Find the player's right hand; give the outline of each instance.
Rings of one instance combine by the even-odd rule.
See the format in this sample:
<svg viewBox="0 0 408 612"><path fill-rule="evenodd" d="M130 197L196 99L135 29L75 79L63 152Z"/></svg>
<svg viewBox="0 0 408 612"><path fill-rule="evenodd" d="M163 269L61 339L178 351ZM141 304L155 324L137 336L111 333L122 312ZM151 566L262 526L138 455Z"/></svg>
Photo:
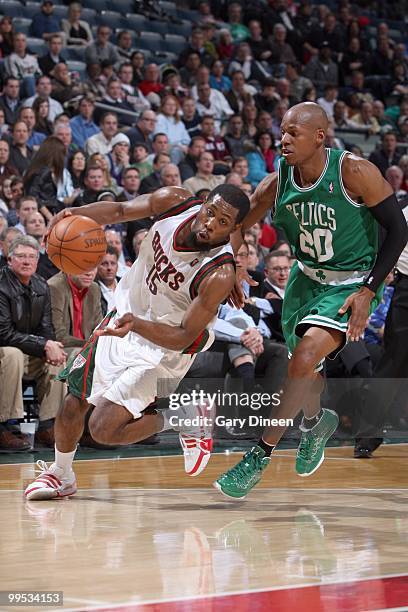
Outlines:
<svg viewBox="0 0 408 612"><path fill-rule="evenodd" d="M47 241L52 229L59 221L67 216L73 215L72 214L72 210L69 208L65 208L65 209L61 211L54 216L52 218L48 226L45 234L43 239L43 243L42 246L46 246Z"/></svg>
<svg viewBox="0 0 408 612"><path fill-rule="evenodd" d="M107 327L103 329L99 329L94 332L96 336L113 336L122 338L126 336L130 331L133 331L136 317L130 313L127 313L121 317L116 319L114 323L115 327Z"/></svg>

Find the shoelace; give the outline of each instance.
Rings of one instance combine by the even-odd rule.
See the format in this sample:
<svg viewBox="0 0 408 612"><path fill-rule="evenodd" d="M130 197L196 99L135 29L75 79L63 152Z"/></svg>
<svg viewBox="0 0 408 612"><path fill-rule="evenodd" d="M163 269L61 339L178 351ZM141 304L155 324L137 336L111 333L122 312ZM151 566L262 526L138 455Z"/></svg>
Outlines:
<svg viewBox="0 0 408 612"><path fill-rule="evenodd" d="M46 462L42 460L37 460L36 465L37 469L35 469L35 473L42 473L48 471L48 466Z"/></svg>
<svg viewBox="0 0 408 612"><path fill-rule="evenodd" d="M258 470L261 468L261 464L259 458L253 455L248 458L244 457L231 471L232 475L236 477L238 480L247 478L253 476L252 471L254 469ZM250 473L247 472L250 470Z"/></svg>
<svg viewBox="0 0 408 612"><path fill-rule="evenodd" d="M318 450L318 441L314 438L303 436L302 437L301 443L298 451L300 456L304 460L312 460L315 456Z"/></svg>

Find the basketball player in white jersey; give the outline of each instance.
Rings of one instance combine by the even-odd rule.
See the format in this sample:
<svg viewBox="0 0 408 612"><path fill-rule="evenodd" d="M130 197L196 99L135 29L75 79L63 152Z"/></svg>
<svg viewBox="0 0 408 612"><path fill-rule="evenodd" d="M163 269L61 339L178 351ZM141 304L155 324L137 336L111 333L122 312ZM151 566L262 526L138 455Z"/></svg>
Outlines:
<svg viewBox="0 0 408 612"><path fill-rule="evenodd" d="M40 461L41 473L25 490L25 499L40 500L73 495L76 491L76 481L72 466L77 444L83 432L85 416L90 406L95 406L88 423L93 439L103 444L126 445L140 441L158 432L173 428L179 431L187 474L198 475L207 464L212 446L211 434L208 428L183 426L183 420L200 415L203 407L192 405L182 408L176 413L181 426L171 427L169 419L176 414L173 410L157 411L151 407L157 397L167 396L174 391L191 366L195 353L210 346L213 339L211 327L219 306L231 293L235 280L235 268L232 248L229 243L230 235L238 229L249 208L249 199L240 189L232 185L220 185L211 192L204 204L181 187L167 187L125 203L101 202L63 211L55 219L54 223L67 214L80 214L91 218L101 224L126 222L152 216L157 219L144 240L137 260L121 280L115 291L115 310L107 315L76 358L60 373L59 378L67 381L69 392L55 420L55 461L50 467Z"/></svg>

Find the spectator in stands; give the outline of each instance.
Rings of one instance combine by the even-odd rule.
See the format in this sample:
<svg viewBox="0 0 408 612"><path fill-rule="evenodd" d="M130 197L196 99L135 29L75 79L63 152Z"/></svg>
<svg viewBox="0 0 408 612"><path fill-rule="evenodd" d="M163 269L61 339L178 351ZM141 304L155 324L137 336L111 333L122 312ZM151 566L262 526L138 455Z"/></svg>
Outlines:
<svg viewBox="0 0 408 612"><path fill-rule="evenodd" d="M371 102L362 102L361 104L359 113L356 114L351 117L350 122L353 127L366 130L369 135L376 134L380 132L380 126L377 121L374 115L373 110L373 106Z"/></svg>
<svg viewBox="0 0 408 612"><path fill-rule="evenodd" d="M220 91L225 95L231 88L232 83L230 78L224 74L225 66L221 60L216 59L213 63L211 67L211 73L209 81L211 88L216 89Z"/></svg>
<svg viewBox="0 0 408 612"><path fill-rule="evenodd" d="M170 157L165 153L158 153L153 159L153 172L144 178L142 179L139 190L140 194L150 193L162 186L160 171L162 167L170 162Z"/></svg>
<svg viewBox="0 0 408 612"><path fill-rule="evenodd" d="M345 144L343 140L335 136L335 132L333 128L329 127L326 132L326 135L325 146L331 148L339 150L345 150Z"/></svg>
<svg viewBox="0 0 408 612"><path fill-rule="evenodd" d="M36 80L36 94L33 96L24 100L23 106L33 107L34 100L38 97L44 98L49 102L48 119L49 121L53 122L57 116L63 113L63 109L60 103L56 100L51 97L52 86L50 78L45 75L41 75Z"/></svg>
<svg viewBox="0 0 408 612"><path fill-rule="evenodd" d="M399 166L394 165L387 168L385 174L385 178L391 186L397 198L397 200L401 200L407 196L407 193L402 187L404 176L403 172Z"/></svg>
<svg viewBox="0 0 408 612"><path fill-rule="evenodd" d="M101 192L106 191L104 171L99 165L91 164L86 167L84 180L85 190L79 194L72 206L80 206L91 203L96 202Z"/></svg>
<svg viewBox="0 0 408 612"><path fill-rule="evenodd" d="M164 88L162 95L170 94L176 97L181 104L182 99L187 96L189 92L188 88L182 85L181 80L180 74L177 69L172 66L162 69L162 81Z"/></svg>
<svg viewBox="0 0 408 612"><path fill-rule="evenodd" d="M3 93L0 97L0 109L4 112L5 122L9 125L13 125L17 120L21 103L20 98L20 83L19 79L12 76L7 76L4 81Z"/></svg>
<svg viewBox="0 0 408 612"><path fill-rule="evenodd" d="M133 67L131 62L125 62L119 67L118 75L123 92L126 94L126 100L136 112L140 113L146 110L150 109L150 102L145 97L134 82Z"/></svg>
<svg viewBox="0 0 408 612"><path fill-rule="evenodd" d="M382 136L381 147L370 154L369 160L376 165L384 176L387 169L391 166L398 165L401 155L397 150L397 138L395 132L387 132Z"/></svg>
<svg viewBox="0 0 408 612"><path fill-rule="evenodd" d="M5 227L0 234L0 247L1 251L0 264L0 268L3 268L8 265L8 256L10 247L14 240L19 237L23 235L21 231L14 227Z"/></svg>
<svg viewBox="0 0 408 612"><path fill-rule="evenodd" d="M390 91L391 95L408 95L408 68L406 62L394 62L392 69L392 80L390 86Z"/></svg>
<svg viewBox="0 0 408 612"><path fill-rule="evenodd" d="M255 136L258 130L257 120L258 116L258 110L255 104L253 103L245 104L242 110L242 115L244 123L244 133L247 139L253 139Z"/></svg>
<svg viewBox="0 0 408 612"><path fill-rule="evenodd" d="M158 65L155 63L151 63L146 66L144 78L139 84L138 86L140 90L153 106L157 108L160 104L160 98L159 96L163 90L163 86L160 81L160 71Z"/></svg>
<svg viewBox="0 0 408 612"><path fill-rule="evenodd" d="M197 169L197 162L202 152L206 151L206 140L201 136L195 136L191 141L186 155L183 160L179 165L179 169L182 181L184 181L196 175Z"/></svg>
<svg viewBox="0 0 408 612"><path fill-rule="evenodd" d="M332 84L338 87L338 66L332 59L332 51L328 42L325 41L320 44L318 55L313 57L306 66L304 71L304 75L311 80L321 96L324 91L325 85Z"/></svg>
<svg viewBox="0 0 408 612"><path fill-rule="evenodd" d="M404 155L400 158L398 166L400 167L403 172L403 179L402 188L406 191L408 192L408 154Z"/></svg>
<svg viewBox="0 0 408 612"><path fill-rule="evenodd" d="M170 145L170 158L176 163L180 162L186 152L191 139L180 116L180 104L176 97L172 95L166 95L162 100L160 110L157 116L157 123L155 129L155 134L166 134Z"/></svg>
<svg viewBox="0 0 408 612"><path fill-rule="evenodd" d="M122 175L122 190L116 199L116 201L128 201L134 199L138 194L139 189L141 180L139 170L135 167L129 166L123 170Z"/></svg>
<svg viewBox="0 0 408 612"><path fill-rule="evenodd" d="M63 44L62 37L58 34L53 34L48 40L49 51L44 56L40 57L38 62L41 72L45 75L50 76L50 74L57 64L64 63L65 65L65 59L61 55Z"/></svg>
<svg viewBox="0 0 408 612"><path fill-rule="evenodd" d="M252 55L257 61L262 61L266 62L270 60L272 53L268 39L263 34L262 29L261 22L255 19L249 21L248 27L250 32L250 37L247 41L250 47Z"/></svg>
<svg viewBox="0 0 408 612"><path fill-rule="evenodd" d="M77 349L82 348L94 329L100 322L102 318L100 289L95 280L97 268L77 275L70 275L60 272L48 280L51 300L52 321L56 338L63 346L68 356Z"/></svg>
<svg viewBox="0 0 408 612"><path fill-rule="evenodd" d="M197 111L202 118L205 115L209 115L214 116L216 128L216 133L220 133L221 125L222 122L230 117L234 113L227 101L225 97L221 92L211 88L209 84L202 83L197 88L197 100L196 105Z"/></svg>
<svg viewBox="0 0 408 612"><path fill-rule="evenodd" d="M231 33L232 37L234 43L238 43L246 40L250 38L250 32L246 25L243 24L243 20L242 7L238 2L233 2L229 4L227 9L228 13L228 27Z"/></svg>
<svg viewBox="0 0 408 612"><path fill-rule="evenodd" d="M318 98L317 102L325 111L329 120L333 119L334 110L334 106L337 101L338 90L337 87L332 84L327 84L324 89L324 95Z"/></svg>
<svg viewBox="0 0 408 612"><path fill-rule="evenodd" d="M21 107L18 116L18 120L26 123L29 137L27 141L27 145L33 150L37 150L40 145L47 136L43 133L39 132L35 130L36 119L35 114L33 109L28 107Z"/></svg>
<svg viewBox="0 0 408 612"><path fill-rule="evenodd" d="M34 101L32 107L35 117L35 124L34 128L36 132L42 134L46 137L53 133L53 123L48 119L49 113L49 100L38 95ZM22 107L25 108L31 108L29 107Z"/></svg>
<svg viewBox="0 0 408 612"><path fill-rule="evenodd" d="M143 143L136 143L133 150L132 161L132 167L136 168L138 171L141 179L143 179L152 173L153 169L148 150L147 146Z"/></svg>
<svg viewBox="0 0 408 612"><path fill-rule="evenodd" d="M268 173L265 159L259 147L250 141L248 141L246 147L247 148L246 159L248 163L248 172L247 179L251 184L254 189L262 179L266 177Z"/></svg>
<svg viewBox="0 0 408 612"><path fill-rule="evenodd" d="M121 85L121 81L116 77L112 77L107 84L106 96L100 102L106 106L111 107L116 114L120 126L130 126L134 123L136 116L134 107L128 102ZM99 119L106 113L106 109L97 109L95 113L95 120L98 124Z"/></svg>
<svg viewBox="0 0 408 612"><path fill-rule="evenodd" d="M89 157L87 165L92 166L96 166L101 168L103 172L103 191L109 191L114 194L118 194L120 192L120 188L115 180L110 173L110 167L108 159L108 156L98 153L94 153ZM98 199L100 195L99 193Z"/></svg>
<svg viewBox="0 0 408 612"><path fill-rule="evenodd" d="M29 133L26 123L22 121L17 121L14 125L12 131L12 143L10 147L10 164L16 168L21 176L25 173L29 166L34 154L32 149L27 144Z"/></svg>
<svg viewBox="0 0 408 612"><path fill-rule="evenodd" d="M192 86L196 85L198 72L201 66L201 62L200 57L198 53L193 51L189 53L182 67L180 67L179 73L183 84L191 88Z"/></svg>
<svg viewBox="0 0 408 612"><path fill-rule="evenodd" d="M323 27L315 28L311 30L310 35L308 39L314 49L320 49L323 44L327 43L333 53L333 57L337 61L338 57L344 50L344 46L345 42L343 38L341 30L337 23L336 16L332 13L328 12L324 18Z"/></svg>
<svg viewBox="0 0 408 612"><path fill-rule="evenodd" d="M23 196L17 200L15 209L17 216L17 221L15 228L19 230L22 234L26 234L25 226L25 222L27 218L30 214L34 212L38 212L38 205L36 199L32 196L26 195L28 196Z"/></svg>
<svg viewBox="0 0 408 612"><path fill-rule="evenodd" d="M36 273L46 280L47 280L59 272L59 269L53 264L49 258L45 248L43 245L44 236L46 231L46 224L43 216L39 211L28 214L24 222L24 226L26 235L31 236L36 239L40 247L38 264Z"/></svg>
<svg viewBox="0 0 408 612"><path fill-rule="evenodd" d="M364 101L373 102L374 98L372 94L369 89L365 87L365 77L363 72L359 70L354 70L351 75L351 82L350 86L344 88L342 95L340 96L345 102L350 107L355 99L355 105L358 106Z"/></svg>
<svg viewBox="0 0 408 612"><path fill-rule="evenodd" d="M230 153L233 158L243 156L245 153L244 145L246 138L244 134L244 124L241 115L235 113L229 120L228 126L228 130L224 138L228 149Z"/></svg>
<svg viewBox="0 0 408 612"><path fill-rule="evenodd" d="M352 37L349 41L347 49L343 56L341 67L343 78L348 76L355 70L369 73L370 61L369 55L366 51L361 49L360 39L357 37Z"/></svg>
<svg viewBox="0 0 408 612"><path fill-rule="evenodd" d="M109 40L112 34L112 30L106 25L99 25L97 29L96 40L87 46L85 53L85 62L88 64L100 64L102 61L107 60L113 65L117 64L120 60L120 56L116 48Z"/></svg>
<svg viewBox="0 0 408 612"><path fill-rule="evenodd" d="M111 150L112 146L111 143L113 138L118 132L118 119L116 113L108 112L103 114L100 121L101 131L87 139L85 147L88 155L92 155L93 153L98 152L104 155L108 154Z"/></svg>
<svg viewBox="0 0 408 612"><path fill-rule="evenodd" d="M144 76L144 72L145 56L143 51L134 51L131 56L131 61L133 69L134 79L133 84L139 86L139 83L143 80Z"/></svg>
<svg viewBox="0 0 408 612"><path fill-rule="evenodd" d="M148 149L149 155L152 151L152 136L154 132L157 121L156 113L151 110L144 110L139 117L136 125L127 131L126 134L130 141L131 150L133 149L136 143L144 143Z"/></svg>
<svg viewBox="0 0 408 612"><path fill-rule="evenodd" d="M116 249L119 255L118 260L118 266L117 275L120 279L128 269L124 255L123 249L123 245L122 241L121 236L117 230L109 229L105 230L105 234L106 240L108 244Z"/></svg>
<svg viewBox="0 0 408 612"><path fill-rule="evenodd" d="M231 89L224 96L235 114L241 112L245 104L249 104L253 103L253 97L256 92L255 88L245 83L245 77L242 70L236 70L231 74L232 84Z"/></svg>
<svg viewBox="0 0 408 612"><path fill-rule="evenodd" d="M149 156L149 161L152 162L154 156L160 153L165 153L166 155L170 155L170 146L168 137L165 133L157 132L153 137L152 142L152 146L153 152Z"/></svg>
<svg viewBox="0 0 408 612"><path fill-rule="evenodd" d="M37 38L42 38L47 41L51 38L51 36L61 30L58 19L53 15L54 5L51 0L43 0L41 6L41 12L35 14L30 25L30 36Z"/></svg>
<svg viewBox="0 0 408 612"><path fill-rule="evenodd" d="M11 194L11 198L8 203L9 208L9 212L7 218L9 225L14 225L17 221L17 217L15 209L16 203L19 198L23 195L24 190L23 179L19 176L11 177L10 188Z"/></svg>
<svg viewBox="0 0 408 612"><path fill-rule="evenodd" d="M83 189L85 185L84 184L84 180L86 165L86 159L85 154L83 150L79 149L70 157L68 161L67 168L71 176L74 189Z"/></svg>
<svg viewBox="0 0 408 612"><path fill-rule="evenodd" d="M234 72L238 70L242 71L246 80L263 84L265 80L271 77L271 73L265 70L261 63L253 59L249 44L245 42L241 42L238 46L233 59L229 65L228 71L231 76ZM253 86L249 85L249 89L246 90L253 95L256 91Z"/></svg>
<svg viewBox="0 0 408 612"><path fill-rule="evenodd" d="M401 115L398 120L398 129L399 127L398 141L400 144L403 143L408 143L408 115Z"/></svg>
<svg viewBox="0 0 408 612"><path fill-rule="evenodd" d="M0 47L1 57L5 57L9 55L13 52L13 37L15 32L14 30L12 18L8 16L4 15L0 21Z"/></svg>
<svg viewBox="0 0 408 612"><path fill-rule="evenodd" d="M213 60L213 58L210 53L209 54L204 45L205 41L204 33L201 27L197 26L193 28L190 38L190 41L186 48L180 53L179 59L177 64L180 68L186 65L188 56L193 53L197 54L201 63L210 66Z"/></svg>
<svg viewBox="0 0 408 612"><path fill-rule="evenodd" d="M39 256L39 246L36 240L29 236L22 236L12 243L8 255L9 265L0 272L0 352L1 399L0 416L2 445L12 449L17 447L9 437L4 441L4 429L8 419L23 419L22 379L35 380L40 407L39 416L40 420L36 438L36 442L52 447L54 446L53 424L55 416L62 403L66 389L63 383L55 381L56 366L62 365L66 357L62 344L56 341L51 319L51 307L49 290L45 281L35 273Z"/></svg>
<svg viewBox="0 0 408 612"><path fill-rule="evenodd" d="M117 284L120 279L117 275L118 269L118 263L119 253L113 246L108 245L105 255L99 264L97 270L96 282L99 286L101 295L101 306L102 316L106 316L106 314L114 309L115 305L114 298L114 294Z"/></svg>
<svg viewBox="0 0 408 612"><path fill-rule="evenodd" d="M4 181L5 179L17 174L18 174L18 170L12 164L10 161L10 147L8 141L4 140L0 140L0 186Z"/></svg>
<svg viewBox="0 0 408 612"><path fill-rule="evenodd" d="M262 290L263 295L268 299L273 299L277 297L283 300L284 294L290 271L289 257L285 252L277 251L273 251L265 257L265 278Z"/></svg>
<svg viewBox="0 0 408 612"><path fill-rule="evenodd" d="M93 118L95 107L95 102L93 97L89 95L85 95L80 100L78 107L79 113L70 120L70 124L72 133L72 142L80 148L84 150L86 141L100 131Z"/></svg>
<svg viewBox="0 0 408 612"><path fill-rule="evenodd" d="M93 37L91 29L86 21L80 19L82 8L81 4L77 2L72 2L68 8L68 12L67 19L62 19L61 22L62 29L66 37L67 43L68 45L85 46L93 42Z"/></svg>
<svg viewBox="0 0 408 612"><path fill-rule="evenodd" d="M38 151L30 164L28 169L24 177L24 189L25 193L32 196L37 200L39 209L46 219L49 221L53 214L64 208L62 204L58 199L57 195L58 183L62 182L63 178L65 157L65 147L61 140L54 136L49 136L41 145Z"/></svg>
<svg viewBox="0 0 408 612"><path fill-rule="evenodd" d="M233 173L236 173L240 176L242 184L242 181L247 180L248 172L249 171L247 158L243 156L242 157L238 157L233 159L231 167Z"/></svg>
<svg viewBox="0 0 408 612"><path fill-rule="evenodd" d="M301 74L301 69L299 64L296 60L295 62L288 62L286 65L285 77L289 82L289 94L294 104L298 103L302 101L306 90L312 86L312 81ZM265 108L263 110L273 111L273 109ZM275 102L276 105L276 99Z"/></svg>
<svg viewBox="0 0 408 612"><path fill-rule="evenodd" d="M117 50L122 59L130 60L133 52L133 44L132 35L130 31L126 30L121 30L117 35Z"/></svg>
<svg viewBox="0 0 408 612"><path fill-rule="evenodd" d="M181 186L182 183L178 166L172 163L169 163L162 167L160 172L161 178L162 186L166 187L175 186Z"/></svg>
<svg viewBox="0 0 408 612"><path fill-rule="evenodd" d="M271 56L268 61L274 68L274 75L278 76L282 76L285 69L284 65L290 62L296 62L296 57L290 44L286 41L287 33L286 27L280 23L276 23L273 27L273 36L268 38L269 48L271 52Z"/></svg>
<svg viewBox="0 0 408 612"><path fill-rule="evenodd" d="M66 63L58 63L53 69L50 74L51 78L52 94L53 98L62 104L69 102L73 98L84 94L86 89L83 83L73 79Z"/></svg>
<svg viewBox="0 0 408 612"><path fill-rule="evenodd" d="M67 160L72 154L78 150L78 147L72 143L72 133L71 128L69 123L58 122L54 125L53 134L62 141L65 147L66 155Z"/></svg>
<svg viewBox="0 0 408 612"><path fill-rule="evenodd" d="M225 175L225 184L231 184L241 188L243 183L242 178L237 172L233 171L232 171ZM199 193L201 194L203 190L200 190L196 195L198 196Z"/></svg>
<svg viewBox="0 0 408 612"><path fill-rule="evenodd" d="M372 57L371 72L376 75L390 75L392 71L392 62L394 53L389 41L388 37L379 37L377 41L377 47Z"/></svg>
<svg viewBox="0 0 408 612"><path fill-rule="evenodd" d="M122 174L125 168L129 166L130 155L129 157L130 142L128 138L125 134L119 133L112 139L112 151L108 154L108 158L110 165L110 174L116 181L118 185L121 185L122 178Z"/></svg>
<svg viewBox="0 0 408 612"><path fill-rule="evenodd" d="M271 173L275 171L275 167L274 165L276 154L273 141L272 134L266 130L262 132L258 132L255 139L255 142L263 158L264 158L267 172Z"/></svg>
<svg viewBox="0 0 408 612"><path fill-rule="evenodd" d="M183 182L182 186L189 190L193 195L202 189L213 189L218 185L225 181L225 177L221 175L213 175L214 163L214 158L212 154L208 152L203 152L200 156L197 162L197 172L195 176Z"/></svg>
<svg viewBox="0 0 408 612"><path fill-rule="evenodd" d="M182 120L191 139L192 138L199 135L201 130L201 120L200 116L197 111L195 100L191 97L187 96L181 101L182 115Z"/></svg>
<svg viewBox="0 0 408 612"><path fill-rule="evenodd" d="M333 109L333 123L335 129L348 129L352 128L351 123L347 116L347 107L344 101L339 100L334 103Z"/></svg>
<svg viewBox="0 0 408 612"><path fill-rule="evenodd" d="M21 33L15 33L13 37L13 53L5 59L4 67L6 74L19 80L20 84L20 90L22 97L32 96L35 91L35 78L39 76L41 72L37 59L35 56L27 52L27 40L25 34Z"/></svg>
<svg viewBox="0 0 408 612"><path fill-rule="evenodd" d="M383 102L380 100L375 100L373 103L373 114L377 121L380 127L382 133L389 131L395 130L395 125L391 118L385 115L385 110Z"/></svg>
<svg viewBox="0 0 408 612"><path fill-rule="evenodd" d="M222 162L224 163L230 159L230 153L226 141L220 136L215 134L215 122L213 116L203 116L201 122L201 135L205 141L205 150L210 152L216 162Z"/></svg>

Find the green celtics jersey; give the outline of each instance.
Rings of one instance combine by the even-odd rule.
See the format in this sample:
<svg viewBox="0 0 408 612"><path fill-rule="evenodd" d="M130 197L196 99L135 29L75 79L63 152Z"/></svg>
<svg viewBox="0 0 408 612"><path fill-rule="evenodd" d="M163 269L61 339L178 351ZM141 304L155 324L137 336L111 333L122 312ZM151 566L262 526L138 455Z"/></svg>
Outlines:
<svg viewBox="0 0 408 612"><path fill-rule="evenodd" d="M304 264L312 268L324 268L330 270L369 270L373 267L378 247L378 225L365 205L354 202L347 194L343 184L341 170L342 161L347 153L332 149L326 149L327 158L323 173L313 186L302 188L296 184L293 167L287 164L285 159L281 159L275 208L274 223L283 229L297 259Z"/></svg>

